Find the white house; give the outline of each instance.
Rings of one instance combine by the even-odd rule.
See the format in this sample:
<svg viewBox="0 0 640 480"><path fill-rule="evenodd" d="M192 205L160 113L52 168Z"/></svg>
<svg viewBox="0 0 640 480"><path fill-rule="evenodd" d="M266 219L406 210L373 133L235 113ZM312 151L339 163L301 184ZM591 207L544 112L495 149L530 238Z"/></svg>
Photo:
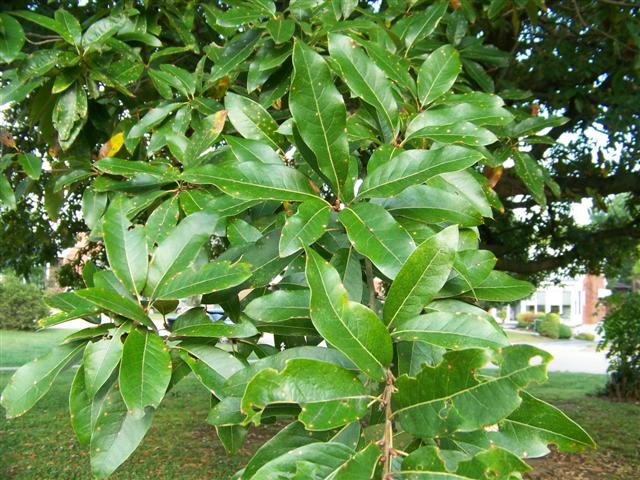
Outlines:
<svg viewBox="0 0 640 480"><path fill-rule="evenodd" d="M515 314L528 311L545 313L554 312L559 314L563 322L571 326L598 323L604 316L604 308L598 304L599 299L608 296L611 292L606 288L606 281L603 276L589 275L582 275L572 278L566 278L557 284L545 283L541 284L531 297L520 301L515 310Z"/></svg>

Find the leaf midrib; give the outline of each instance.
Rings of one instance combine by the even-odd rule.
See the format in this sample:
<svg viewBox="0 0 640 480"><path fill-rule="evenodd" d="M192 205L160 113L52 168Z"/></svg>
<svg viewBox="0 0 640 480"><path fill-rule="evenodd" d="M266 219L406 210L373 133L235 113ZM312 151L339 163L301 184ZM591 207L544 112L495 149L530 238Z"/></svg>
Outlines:
<svg viewBox="0 0 640 480"><path fill-rule="evenodd" d="M375 363L378 364L381 370L384 370L384 367L374 355L370 352L354 334L348 327L345 323L341 315L339 315L334 305L331 301L328 301L332 311L333 311L335 316L343 327L369 357L374 360ZM321 278L320 270L317 261L313 256L309 256L309 259L313 261L316 271ZM329 294L326 288L325 282L321 280L320 283L322 286L325 298L330 299ZM345 304L345 308L348 308L348 300ZM312 315L312 322L315 326ZM346 297L346 291L345 294Z"/></svg>

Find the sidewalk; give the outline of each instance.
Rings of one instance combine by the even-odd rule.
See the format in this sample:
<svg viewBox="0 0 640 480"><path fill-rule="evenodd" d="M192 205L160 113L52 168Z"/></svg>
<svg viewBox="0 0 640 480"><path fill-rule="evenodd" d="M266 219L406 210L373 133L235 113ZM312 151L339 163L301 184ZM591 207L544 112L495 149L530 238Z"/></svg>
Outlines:
<svg viewBox="0 0 640 480"><path fill-rule="evenodd" d="M608 362L604 351L596 351L596 343L572 339L570 340L546 341L531 343L535 346L552 354L554 358L550 363L548 369L550 371L562 371L578 373L607 374Z"/></svg>

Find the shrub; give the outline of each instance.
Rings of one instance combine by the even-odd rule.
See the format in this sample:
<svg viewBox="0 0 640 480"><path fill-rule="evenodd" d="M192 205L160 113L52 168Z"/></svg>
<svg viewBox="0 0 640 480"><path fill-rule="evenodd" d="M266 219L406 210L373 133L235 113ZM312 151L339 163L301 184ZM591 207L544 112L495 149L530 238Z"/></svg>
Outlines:
<svg viewBox="0 0 640 480"><path fill-rule="evenodd" d="M573 333L571 327L565 324L560 324L559 329L559 338L562 339L570 339L573 335Z"/></svg>
<svg viewBox="0 0 640 480"><path fill-rule="evenodd" d="M533 312L522 312L518 314L516 318L517 322L517 326L520 328L529 328L533 323L535 319L535 313Z"/></svg>
<svg viewBox="0 0 640 480"><path fill-rule="evenodd" d="M595 339L595 335L589 332L582 332L577 334L574 338L579 340L590 341L594 341Z"/></svg>
<svg viewBox="0 0 640 480"><path fill-rule="evenodd" d="M603 336L598 345L599 350L608 349L607 356L609 360L609 370L611 374L605 390L607 394L622 399L640 399L640 294L635 293L618 294L607 299L606 304L609 311L604 320L598 327L598 333Z"/></svg>
<svg viewBox="0 0 640 480"><path fill-rule="evenodd" d="M560 335L560 327L561 323L560 318L556 313L549 313L539 320L536 324L536 331L541 335L550 338L554 339L558 339Z"/></svg>
<svg viewBox="0 0 640 480"><path fill-rule="evenodd" d="M36 326L35 322L48 314L49 310L45 304L43 298L43 293L40 288L35 285L28 283L23 283L13 273L9 274L2 274L0 281L0 329L36 330Z"/></svg>

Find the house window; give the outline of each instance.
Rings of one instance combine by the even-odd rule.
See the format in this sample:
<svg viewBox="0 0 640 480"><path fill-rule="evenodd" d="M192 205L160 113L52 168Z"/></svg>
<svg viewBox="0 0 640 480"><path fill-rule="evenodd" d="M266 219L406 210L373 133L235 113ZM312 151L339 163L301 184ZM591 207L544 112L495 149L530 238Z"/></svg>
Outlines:
<svg viewBox="0 0 640 480"><path fill-rule="evenodd" d="M550 312L555 313L559 313L560 311L560 307L558 305L554 305L550 307Z"/></svg>

